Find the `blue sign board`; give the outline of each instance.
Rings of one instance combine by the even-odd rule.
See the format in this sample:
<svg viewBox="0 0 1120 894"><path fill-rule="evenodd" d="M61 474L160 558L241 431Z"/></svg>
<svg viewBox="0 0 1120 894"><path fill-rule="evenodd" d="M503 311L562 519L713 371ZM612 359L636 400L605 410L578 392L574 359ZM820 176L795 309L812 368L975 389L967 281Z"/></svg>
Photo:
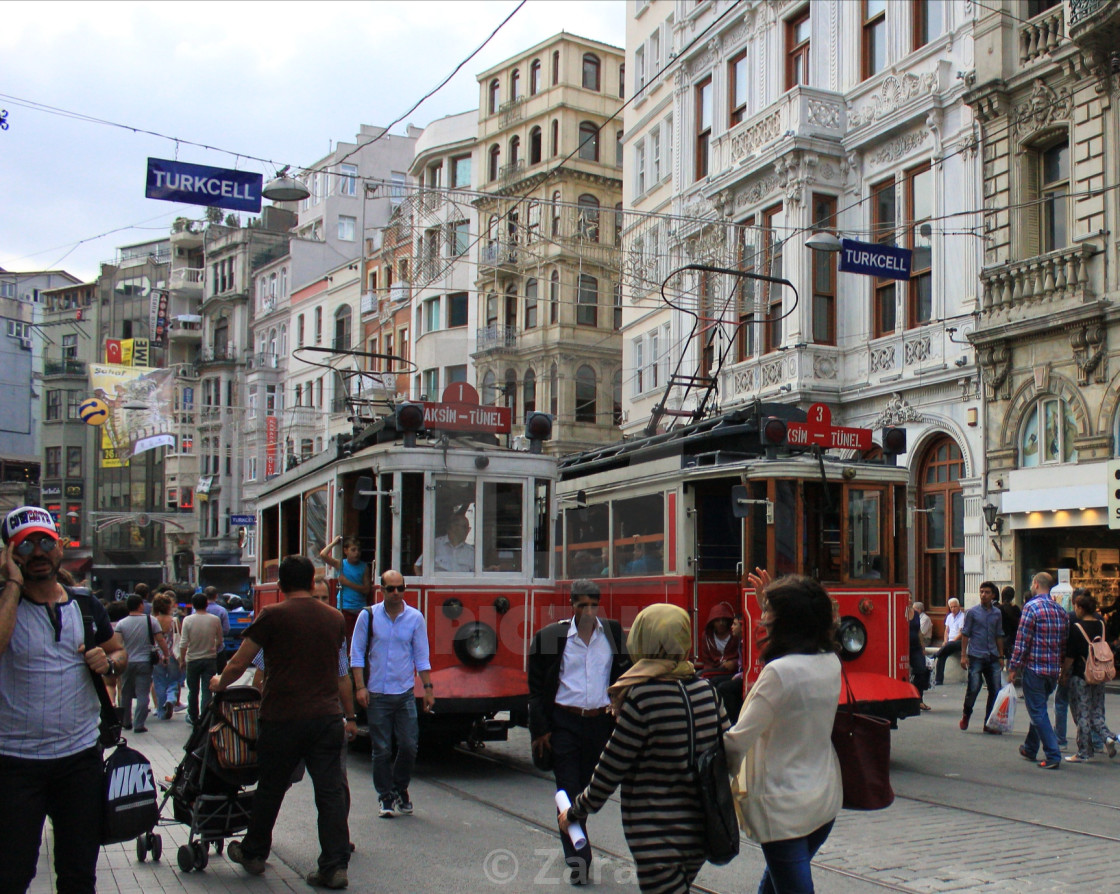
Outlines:
<svg viewBox="0 0 1120 894"><path fill-rule="evenodd" d="M868 243L842 238L839 268L841 272L850 272L864 275L901 280L908 280L911 274L912 250L883 244Z"/></svg>
<svg viewBox="0 0 1120 894"><path fill-rule="evenodd" d="M230 522L232 526L243 527L256 526L256 519L255 515L231 515Z"/></svg>
<svg viewBox="0 0 1120 894"><path fill-rule="evenodd" d="M148 158L146 197L176 202L219 207L237 211L260 212L263 178L261 174L179 162L172 160Z"/></svg>

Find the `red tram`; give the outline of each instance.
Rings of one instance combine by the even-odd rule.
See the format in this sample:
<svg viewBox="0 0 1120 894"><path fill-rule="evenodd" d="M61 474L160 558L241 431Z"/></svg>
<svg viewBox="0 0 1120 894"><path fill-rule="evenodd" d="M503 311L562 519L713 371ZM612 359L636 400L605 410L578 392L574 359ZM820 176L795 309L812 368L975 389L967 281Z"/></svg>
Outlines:
<svg viewBox="0 0 1120 894"><path fill-rule="evenodd" d="M712 607L724 601L742 610L746 683L753 681L761 670L758 622L762 614L751 590L744 588L745 572L761 566L773 574L804 573L822 581L839 605L841 656L856 700L864 709L894 721L918 713L919 697L909 679L906 570L907 540L906 470L878 460L840 459L808 444L809 418L801 409L781 404L763 404L701 421L674 431L578 454L561 460L557 488L559 512L556 534L557 579L593 578L602 586L604 614L620 619L625 629L644 606L659 600L679 605L692 613L697 648ZM841 429L841 443L862 430ZM809 411L825 418L828 410L817 405Z"/></svg>

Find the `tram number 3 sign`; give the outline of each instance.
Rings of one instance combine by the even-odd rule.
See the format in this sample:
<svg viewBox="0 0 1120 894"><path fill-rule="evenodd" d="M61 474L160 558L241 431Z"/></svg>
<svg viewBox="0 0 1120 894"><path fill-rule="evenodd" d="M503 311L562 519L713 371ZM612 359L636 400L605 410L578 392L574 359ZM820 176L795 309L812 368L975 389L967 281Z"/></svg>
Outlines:
<svg viewBox="0 0 1120 894"><path fill-rule="evenodd" d="M806 446L817 445L824 449L852 449L864 451L872 448L872 433L870 429L835 426L831 425L831 409L824 404L816 403L809 408L807 422L788 422L787 427L787 441L792 446Z"/></svg>

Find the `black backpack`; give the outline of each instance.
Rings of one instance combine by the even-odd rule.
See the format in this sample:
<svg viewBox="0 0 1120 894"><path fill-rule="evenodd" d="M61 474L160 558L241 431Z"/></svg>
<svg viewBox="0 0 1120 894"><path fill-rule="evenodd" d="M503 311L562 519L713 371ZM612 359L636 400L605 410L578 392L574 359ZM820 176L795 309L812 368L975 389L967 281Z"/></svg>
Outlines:
<svg viewBox="0 0 1120 894"><path fill-rule="evenodd" d="M122 744L115 748L104 762L104 802L102 844L110 844L131 840L153 829L159 817L156 789L151 764L142 754Z"/></svg>

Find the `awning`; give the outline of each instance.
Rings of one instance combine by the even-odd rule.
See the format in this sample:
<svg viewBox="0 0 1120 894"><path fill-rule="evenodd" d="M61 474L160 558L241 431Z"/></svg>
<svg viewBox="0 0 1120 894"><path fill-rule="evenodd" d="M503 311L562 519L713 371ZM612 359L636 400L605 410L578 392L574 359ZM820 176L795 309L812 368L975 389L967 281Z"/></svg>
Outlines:
<svg viewBox="0 0 1120 894"><path fill-rule="evenodd" d="M92 555L82 557L74 557L62 559L61 567L75 577L75 579L80 579L84 578L91 568L93 563Z"/></svg>

